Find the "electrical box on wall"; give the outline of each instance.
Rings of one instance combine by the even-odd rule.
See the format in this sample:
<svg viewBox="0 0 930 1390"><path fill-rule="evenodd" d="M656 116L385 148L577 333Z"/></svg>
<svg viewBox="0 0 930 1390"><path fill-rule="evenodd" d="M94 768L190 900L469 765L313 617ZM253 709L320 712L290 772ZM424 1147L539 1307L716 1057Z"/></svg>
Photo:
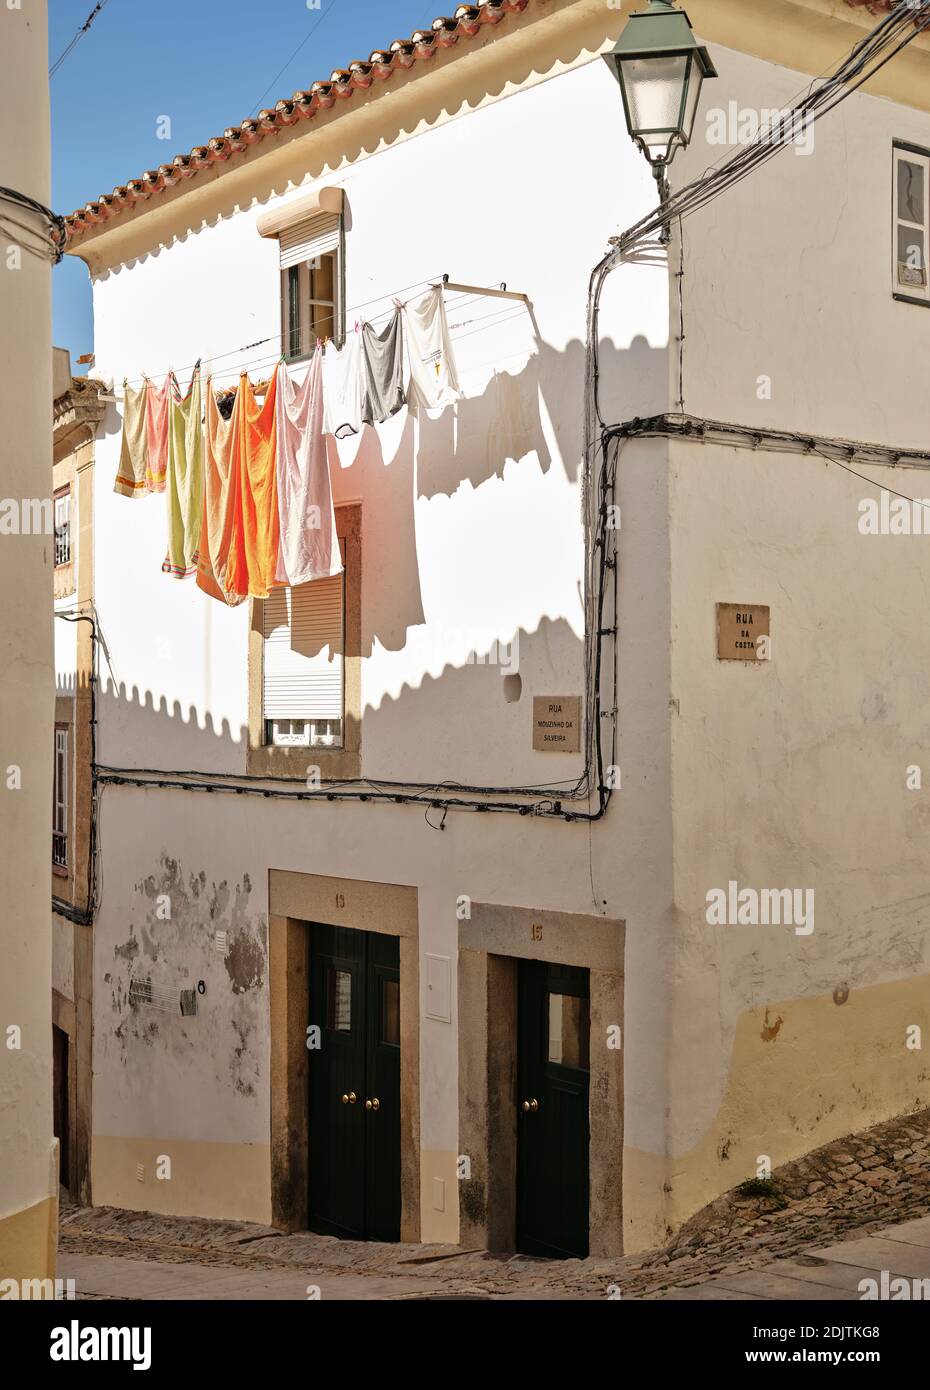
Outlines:
<svg viewBox="0 0 930 1390"><path fill-rule="evenodd" d="M448 1023L452 1022L451 1007L451 961L449 957L427 953L425 958L427 994L425 1017Z"/></svg>

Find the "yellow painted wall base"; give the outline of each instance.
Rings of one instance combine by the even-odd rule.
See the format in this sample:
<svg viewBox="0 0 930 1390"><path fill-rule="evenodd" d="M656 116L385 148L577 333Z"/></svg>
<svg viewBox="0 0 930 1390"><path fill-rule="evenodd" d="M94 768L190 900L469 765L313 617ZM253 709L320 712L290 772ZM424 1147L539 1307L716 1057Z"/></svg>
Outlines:
<svg viewBox="0 0 930 1390"><path fill-rule="evenodd" d="M459 1157L454 1152L421 1150L421 1239L422 1243L455 1244L459 1239L459 1202L457 1162Z"/></svg>
<svg viewBox="0 0 930 1390"><path fill-rule="evenodd" d="M686 1152L669 1157L626 1148L624 1156L625 1248L628 1254L662 1245L687 1219L717 1197L756 1175L760 1160L767 1155L773 1170L833 1141L930 1106L930 977L919 976L854 990L838 1004L831 994L777 1001L743 1013L738 1020L726 1088L713 1122L699 1142ZM914 1025L921 1029L922 1049L907 1045L915 1040Z"/></svg>
<svg viewBox="0 0 930 1390"><path fill-rule="evenodd" d="M271 1171L269 1146L95 1135L93 1141L93 1182L94 1204L174 1215L256 1222L269 1225L271 1221ZM160 1157L170 1158L170 1177L157 1178Z"/></svg>
<svg viewBox="0 0 930 1390"><path fill-rule="evenodd" d="M0 1218L0 1278L18 1280L55 1277L56 1263L58 1208L57 1198L51 1196L22 1211Z"/></svg>

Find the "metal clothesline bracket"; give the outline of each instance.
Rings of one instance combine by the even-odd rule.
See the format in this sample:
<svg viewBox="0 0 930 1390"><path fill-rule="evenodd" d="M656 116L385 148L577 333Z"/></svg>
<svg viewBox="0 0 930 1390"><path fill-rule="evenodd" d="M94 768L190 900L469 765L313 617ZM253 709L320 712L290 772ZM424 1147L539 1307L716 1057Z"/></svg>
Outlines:
<svg viewBox="0 0 930 1390"><path fill-rule="evenodd" d="M491 288L452 282L447 273L442 276L442 288L455 292L516 300L529 305L529 298L525 293L510 291L506 289L506 282L502 283L499 288Z"/></svg>

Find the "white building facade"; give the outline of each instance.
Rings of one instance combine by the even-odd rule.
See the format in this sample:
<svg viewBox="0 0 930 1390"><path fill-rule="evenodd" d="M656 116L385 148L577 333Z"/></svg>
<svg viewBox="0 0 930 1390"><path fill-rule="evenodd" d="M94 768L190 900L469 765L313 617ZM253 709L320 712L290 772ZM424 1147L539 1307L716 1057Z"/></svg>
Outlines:
<svg viewBox="0 0 930 1390"><path fill-rule="evenodd" d="M859 501L888 488L921 497L920 471L851 464L867 483L814 451L775 449L767 430L926 449L930 412L917 369L930 339L927 305L893 296L895 141L927 170L930 45L922 37L882 73L883 89L853 96L816 127L810 153L789 150L697 215L675 228L667 263L622 265L608 279L600 309L599 400L607 424L676 412L760 430L756 445L634 436L620 449L601 632L584 600L600 478L586 467L585 363L588 279L607 242L654 206L650 171L625 134L617 88L601 59L627 14L584 0L479 5L394 56L391 81L317 94L317 113L211 161L102 208L73 232L94 279L96 373L105 380L187 378L199 358L221 386L268 376L282 348L279 245L257 222L323 189L340 191L344 330L441 281L521 292L529 301L445 292L463 399L434 418L405 411L347 441L326 440L346 552L342 747L268 749L262 707L262 601L228 609L164 573L164 499L115 494L121 415L112 405L95 443L94 598L106 659L98 655L92 1182L95 1203L395 1237L584 1255L650 1247L722 1190L838 1136L928 1103L930 1076L910 1029L928 1027L922 793L907 783L927 738L922 538L862 534ZM871 18L828 0L773 4L777 23L738 23L736 3L688 7L721 77L706 86L693 146L672 169L679 186L729 151L708 142L713 110L782 108L862 36ZM603 772L580 797L586 752L540 752L534 716L574 700L599 729ZM730 887L798 892L803 916L785 925L716 920L710 903ZM772 648L765 662L722 660L716 629L720 604L766 614ZM591 659L600 651L599 705L592 701Z"/></svg>

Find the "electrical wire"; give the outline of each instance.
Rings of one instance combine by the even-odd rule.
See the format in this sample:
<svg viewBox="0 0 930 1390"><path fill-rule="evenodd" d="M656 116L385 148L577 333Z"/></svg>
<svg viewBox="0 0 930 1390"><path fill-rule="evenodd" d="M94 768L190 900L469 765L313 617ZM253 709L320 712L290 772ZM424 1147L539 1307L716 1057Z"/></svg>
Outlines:
<svg viewBox="0 0 930 1390"><path fill-rule="evenodd" d="M208 355L200 361L211 365L210 377L215 386L229 378L234 381L245 372L260 373L271 368L281 360L281 352L275 351L214 372L211 364L220 358ZM478 324L482 319L495 320L498 324L522 316L525 312L525 308L519 307L515 309L495 310L490 313L465 322ZM147 373L135 378L126 378L120 384L132 386L157 378L160 373ZM474 300L478 295L460 295L447 300L449 307L463 308L463 301ZM163 374L184 377L199 365L195 363L182 368L168 369ZM469 333L459 333L452 341L458 341L495 326L495 322L488 322L485 328L472 329ZM246 346L255 347L265 342L280 341L280 333L259 341ZM387 314L364 321L375 325L382 317L390 317L395 310L391 309ZM218 356L231 356L240 351L245 351L246 347L232 350ZM228 384L221 388L226 391L234 388ZM293 364L298 368L307 362Z"/></svg>
<svg viewBox="0 0 930 1390"><path fill-rule="evenodd" d="M108 0L100 0L83 24L79 28L74 36L66 47L49 69L48 75L49 81L54 77L67 58L90 29L94 21L108 2Z"/></svg>
<svg viewBox="0 0 930 1390"><path fill-rule="evenodd" d="M25 232L31 243L27 244L15 235L11 236L12 241L37 258L56 264L62 259L66 235L64 219L36 199L15 189L0 185L0 203L9 203L19 212L26 211L38 216L44 224L44 234L14 219L9 219L8 214L3 216L11 225Z"/></svg>
<svg viewBox="0 0 930 1390"><path fill-rule="evenodd" d="M358 310L397 296L441 278L436 276L429 276L405 286L346 307L344 312L347 317ZM280 329L272 334L236 348L213 354L207 354L197 361L205 360L210 363L245 352L272 342L280 342L281 334ZM133 386L167 375L172 370L177 375L184 375L193 370L197 364L193 363L177 368L168 367L158 371L150 371L131 378L124 378L126 384ZM278 354L271 354L236 367L228 369L218 375L236 372L252 366L266 364L278 360ZM373 325L392 316L394 308L364 321ZM452 297L446 301L449 306L459 305L466 295Z"/></svg>
<svg viewBox="0 0 930 1390"><path fill-rule="evenodd" d="M294 60L329 14L336 6L339 0L327 0L326 6L322 11L320 17L291 55L285 64L279 71L265 90L252 110L252 115L256 114L268 93L273 90L279 80L292 64Z"/></svg>
<svg viewBox="0 0 930 1390"><path fill-rule="evenodd" d="M833 462L856 461L863 465L930 469L930 452L905 446L892 446L759 426L747 425L678 413L669 413L647 418L637 418L605 428L606 436L626 439L662 436L757 449L762 447L771 452L810 453L821 452Z"/></svg>

